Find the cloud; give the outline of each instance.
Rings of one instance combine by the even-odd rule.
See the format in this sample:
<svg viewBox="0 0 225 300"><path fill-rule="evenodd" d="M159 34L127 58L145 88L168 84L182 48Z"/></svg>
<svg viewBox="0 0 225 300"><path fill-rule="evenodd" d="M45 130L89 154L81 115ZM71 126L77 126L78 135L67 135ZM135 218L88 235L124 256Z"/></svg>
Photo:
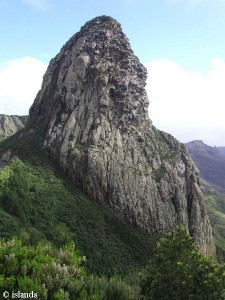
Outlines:
<svg viewBox="0 0 225 300"><path fill-rule="evenodd" d="M147 83L147 89L151 103L149 111L154 124L161 129L174 134L179 139L183 141L188 141L185 139L205 139L209 144L222 142L225 146L225 120L224 116L225 102L225 87L224 83L225 73L225 62L218 58L212 60L209 70L205 73L195 70L186 70L174 62L169 60L155 60L150 62L147 67L149 75ZM218 136L218 132L224 133Z"/></svg>
<svg viewBox="0 0 225 300"><path fill-rule="evenodd" d="M0 113L5 114L16 114L21 115L28 114L29 107L30 107L39 89L40 89L43 75L47 67L47 65L36 59L31 57L23 57L23 58L12 60L0 65Z"/></svg>
<svg viewBox="0 0 225 300"><path fill-rule="evenodd" d="M224 83L225 73L225 61L215 57L211 62L209 70L205 73L195 70L188 70L176 63L170 60L153 60L146 65L148 71L147 90L150 101L149 113L154 125L160 129L170 133L183 142L185 142L195 139L201 139L210 145L225 146L225 120L224 116L225 104L225 87ZM43 75L47 67L43 62L31 57L25 57L18 59L6 62L0 65L0 113L26 115L41 85Z"/></svg>
<svg viewBox="0 0 225 300"><path fill-rule="evenodd" d="M23 2L27 3L36 8L46 8L49 2L49 0L23 0Z"/></svg>

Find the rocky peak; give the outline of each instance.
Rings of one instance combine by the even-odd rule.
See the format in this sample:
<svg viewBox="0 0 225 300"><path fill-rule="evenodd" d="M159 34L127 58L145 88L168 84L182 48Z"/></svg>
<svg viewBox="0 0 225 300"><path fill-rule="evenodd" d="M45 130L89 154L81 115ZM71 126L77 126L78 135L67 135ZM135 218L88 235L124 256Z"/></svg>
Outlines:
<svg viewBox="0 0 225 300"><path fill-rule="evenodd" d="M136 125L140 121L148 118L147 113L148 99L144 88L146 83L147 71L143 65L139 62L138 58L134 55L127 38L122 31L121 26L117 21L110 17L102 16L94 19L88 22L82 27L80 32L73 37L63 48L63 51L69 51L74 48L75 56L82 69L80 74L82 79L84 70L82 67L88 68L92 82L96 84L99 96L93 105L98 112L100 107L100 112L108 114L111 120L125 129L131 124Z"/></svg>
<svg viewBox="0 0 225 300"><path fill-rule="evenodd" d="M53 157L67 173L73 181L81 186L92 199L107 207L118 217L135 226L142 228L151 234L158 233L162 234L175 229L176 225L184 225L193 237L202 252L213 251L214 247L211 228L204 205L200 187L197 169L188 155L185 147L170 135L157 130L151 123L147 113L148 99L144 88L146 83L146 70L134 54L126 37L122 31L120 24L110 17L101 16L87 22L63 47L58 55L51 61L43 80L42 86L30 110L30 117L27 129L27 136L39 137L40 144L49 150Z"/></svg>
<svg viewBox="0 0 225 300"><path fill-rule="evenodd" d="M23 116L11 115L0 114L0 138L4 138L14 134L25 126L28 116Z"/></svg>
<svg viewBox="0 0 225 300"><path fill-rule="evenodd" d="M85 93L85 111L94 115L97 123L99 118L96 118L99 113L104 114L114 123L119 126L124 130L131 129L130 125L137 126L144 123L148 118L148 100L145 89L147 72L144 66L139 62L138 58L134 55L127 38L122 31L120 24L111 17L102 16L94 19L88 22L82 27L80 32L74 35L63 47L58 55L51 62L43 83L45 86L53 84L59 94L64 96L64 105L58 115L58 122L62 118L66 117L74 108L77 104L76 101L79 97L78 91L80 86L86 87L92 85ZM35 112L36 105L31 108L30 115L32 121L41 114L47 114L49 110L48 107L54 102L53 98L58 95L52 93L51 86L48 90L48 100L42 108L42 112ZM65 68L58 68L62 63ZM50 121L49 117L46 121Z"/></svg>

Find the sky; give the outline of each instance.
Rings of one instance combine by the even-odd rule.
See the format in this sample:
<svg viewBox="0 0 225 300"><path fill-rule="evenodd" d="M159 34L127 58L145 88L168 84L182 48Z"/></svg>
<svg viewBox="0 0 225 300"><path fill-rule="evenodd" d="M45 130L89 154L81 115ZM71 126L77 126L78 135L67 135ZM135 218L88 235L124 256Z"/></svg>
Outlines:
<svg viewBox="0 0 225 300"><path fill-rule="evenodd" d="M110 15L121 23L123 31L129 39L131 46L135 53L148 70L147 91L150 100L149 113L154 125L159 129L170 133L182 142L186 142L197 139L202 140L208 145L225 146L225 28L225 0L116 0L112 1L98 0L0 0L0 114L9 114L26 115L41 85L43 75L51 58L55 56L70 37L79 30L85 22L99 15Z"/></svg>

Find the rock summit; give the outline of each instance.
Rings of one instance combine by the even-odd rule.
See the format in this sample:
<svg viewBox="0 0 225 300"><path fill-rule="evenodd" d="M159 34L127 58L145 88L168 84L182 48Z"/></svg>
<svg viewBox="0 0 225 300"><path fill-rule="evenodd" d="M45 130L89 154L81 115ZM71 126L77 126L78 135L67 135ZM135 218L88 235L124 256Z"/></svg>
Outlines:
<svg viewBox="0 0 225 300"><path fill-rule="evenodd" d="M213 251L214 247L211 228L205 208L200 186L198 172L184 145L179 142L169 134L159 131L153 126L148 114L149 101L145 89L147 73L146 69L134 54L127 38L123 32L119 23L111 17L101 16L86 23L62 48L59 54L52 59L44 76L42 86L31 108L27 130L35 139L39 139L41 146L49 150L53 157L74 182L82 187L92 200L102 204L110 210L119 218L152 234L164 234L169 231L173 231L177 225L183 225L193 237L199 248L204 253Z"/></svg>

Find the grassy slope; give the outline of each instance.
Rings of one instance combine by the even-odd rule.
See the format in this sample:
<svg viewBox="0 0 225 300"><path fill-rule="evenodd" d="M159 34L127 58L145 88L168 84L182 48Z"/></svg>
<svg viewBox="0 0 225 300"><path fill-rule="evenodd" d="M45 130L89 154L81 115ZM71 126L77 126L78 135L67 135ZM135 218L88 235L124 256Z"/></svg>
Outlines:
<svg viewBox="0 0 225 300"><path fill-rule="evenodd" d="M214 237L216 245L217 251L217 256L219 261L225 261L225 194L220 193L215 191L205 195L206 205L211 224L212 224Z"/></svg>
<svg viewBox="0 0 225 300"><path fill-rule="evenodd" d="M146 264L150 257L157 237L151 237L142 231L134 228L117 219L105 209L94 203L80 190L73 185L62 171L54 163L49 157L47 153L42 151L36 147L30 145L28 141L19 140L19 133L0 143L0 150L9 148L16 149L16 154L19 159L12 162L0 172L0 237L10 237L14 235L20 235L24 238L29 239L29 243L35 243L40 240L49 240L58 246L72 239L76 242L78 248L82 254L87 256L88 262L87 267L93 272L100 274L105 274L109 276L113 274L125 274L133 270L137 270L142 266ZM9 177L9 170L13 171L11 177Z"/></svg>

